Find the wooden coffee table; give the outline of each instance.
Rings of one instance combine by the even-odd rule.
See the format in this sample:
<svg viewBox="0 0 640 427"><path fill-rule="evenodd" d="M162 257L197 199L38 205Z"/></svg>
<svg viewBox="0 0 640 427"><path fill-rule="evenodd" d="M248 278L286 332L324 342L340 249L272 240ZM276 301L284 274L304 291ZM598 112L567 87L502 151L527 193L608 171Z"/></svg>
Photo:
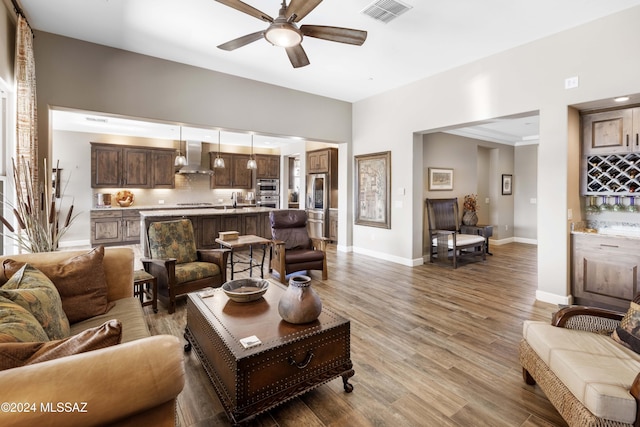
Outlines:
<svg viewBox="0 0 640 427"><path fill-rule="evenodd" d="M184 337L188 340L185 351L193 348L201 361L233 425L247 421L267 410L333 379L341 376L345 392L352 392L353 386L347 381L355 374L350 357L350 321L324 307L318 320L304 325L294 325L282 320L278 312L278 302L285 289L282 285L271 282L263 298L253 302L239 303L229 300L221 288L188 294L187 302L187 324ZM262 343L247 349L240 343L240 339L255 335Z"/></svg>

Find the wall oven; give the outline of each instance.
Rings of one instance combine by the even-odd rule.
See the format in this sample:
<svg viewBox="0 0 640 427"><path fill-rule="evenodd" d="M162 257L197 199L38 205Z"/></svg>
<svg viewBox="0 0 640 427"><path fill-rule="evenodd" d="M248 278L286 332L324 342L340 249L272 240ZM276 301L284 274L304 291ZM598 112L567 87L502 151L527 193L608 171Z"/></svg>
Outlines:
<svg viewBox="0 0 640 427"><path fill-rule="evenodd" d="M265 195L279 195L279 179L257 179L257 187L256 191L258 196Z"/></svg>
<svg viewBox="0 0 640 427"><path fill-rule="evenodd" d="M261 195L263 196L258 196L258 198L256 202L257 207L263 207L279 209L279 196L277 195Z"/></svg>

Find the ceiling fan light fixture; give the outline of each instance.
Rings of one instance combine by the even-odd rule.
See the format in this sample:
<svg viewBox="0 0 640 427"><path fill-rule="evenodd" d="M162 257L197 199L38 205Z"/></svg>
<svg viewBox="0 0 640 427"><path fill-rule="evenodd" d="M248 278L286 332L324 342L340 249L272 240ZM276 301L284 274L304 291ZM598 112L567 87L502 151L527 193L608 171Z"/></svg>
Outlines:
<svg viewBox="0 0 640 427"><path fill-rule="evenodd" d="M297 46L302 42L302 34L300 30L290 23L272 23L265 33L265 38L273 45L286 48Z"/></svg>

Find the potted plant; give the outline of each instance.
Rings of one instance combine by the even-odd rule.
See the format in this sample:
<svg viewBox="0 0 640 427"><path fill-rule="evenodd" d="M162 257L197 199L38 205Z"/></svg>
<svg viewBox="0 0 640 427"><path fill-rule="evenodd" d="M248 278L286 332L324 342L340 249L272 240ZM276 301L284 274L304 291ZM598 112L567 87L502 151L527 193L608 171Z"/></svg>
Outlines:
<svg viewBox="0 0 640 427"><path fill-rule="evenodd" d="M477 212L478 208L477 203L477 195L475 194L464 195L463 212L462 223L465 225L475 226L477 224L478 220Z"/></svg>

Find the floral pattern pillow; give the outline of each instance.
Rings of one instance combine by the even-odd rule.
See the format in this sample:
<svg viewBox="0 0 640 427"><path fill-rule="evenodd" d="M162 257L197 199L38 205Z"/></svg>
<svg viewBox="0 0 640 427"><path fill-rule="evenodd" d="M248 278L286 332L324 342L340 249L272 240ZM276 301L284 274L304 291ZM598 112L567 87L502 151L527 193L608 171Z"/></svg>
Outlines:
<svg viewBox="0 0 640 427"><path fill-rule="evenodd" d="M57 289L53 283L46 275L29 264L26 264L0 288L0 296L12 301L29 311L39 322L50 340L64 339L70 335L70 325L62 306L61 298Z"/></svg>
<svg viewBox="0 0 640 427"><path fill-rule="evenodd" d="M29 311L17 304L5 298L0 296L0 342L45 342L49 340L44 330L38 321Z"/></svg>

